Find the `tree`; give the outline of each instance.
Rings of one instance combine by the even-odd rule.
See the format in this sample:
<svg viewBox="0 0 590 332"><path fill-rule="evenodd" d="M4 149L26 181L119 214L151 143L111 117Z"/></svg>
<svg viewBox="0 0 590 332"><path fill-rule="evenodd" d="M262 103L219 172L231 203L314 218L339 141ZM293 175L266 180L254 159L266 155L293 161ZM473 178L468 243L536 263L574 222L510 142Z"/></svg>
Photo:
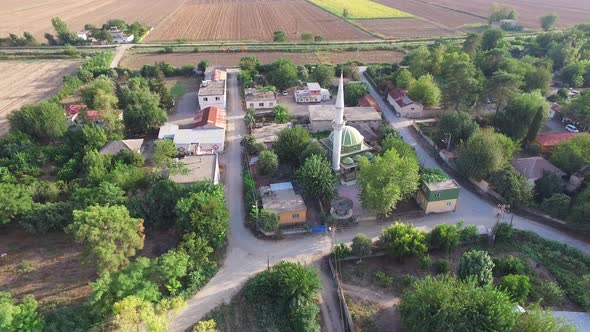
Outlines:
<svg viewBox="0 0 590 332"><path fill-rule="evenodd" d="M445 112L438 123L438 139L448 139L444 136L450 134L450 139L457 144L470 138L473 134L479 130L479 126L468 113L459 111L460 112Z"/></svg>
<svg viewBox="0 0 590 332"><path fill-rule="evenodd" d="M396 77L396 84L399 88L404 89L408 89L413 85L416 80L412 74L412 72L405 68L398 71Z"/></svg>
<svg viewBox="0 0 590 332"><path fill-rule="evenodd" d="M317 65L311 74L311 79L319 83L322 87L326 88L330 86L335 76L335 70L333 66L329 65Z"/></svg>
<svg viewBox="0 0 590 332"><path fill-rule="evenodd" d="M136 251L143 248L144 241L143 224L143 220L130 217L127 209L123 206L116 205L112 206L95 206L88 207L84 210L76 210L73 212L74 220L72 224L67 227L67 231L73 233L77 241L85 244L84 257L89 262L95 262L99 271L114 271L125 265L129 262L128 258L135 255Z"/></svg>
<svg viewBox="0 0 590 332"><path fill-rule="evenodd" d="M62 19L58 17L54 17L51 22L59 38L62 45L67 44L72 45L78 43L78 38L76 34L70 31L66 23Z"/></svg>
<svg viewBox="0 0 590 332"><path fill-rule="evenodd" d="M440 224L435 226L429 235L430 248L439 248L449 253L455 248L459 245L460 237L460 229L455 225L444 224Z"/></svg>
<svg viewBox="0 0 590 332"><path fill-rule="evenodd" d="M371 255L372 251L372 247L373 245L372 240L363 234L358 234L353 238L351 246L352 254L362 259L364 257Z"/></svg>
<svg viewBox="0 0 590 332"><path fill-rule="evenodd" d="M212 248L219 248L225 243L229 222L229 212L225 205L225 200L222 194L218 194L206 192L190 193L190 195L179 200L176 206L177 222L177 226L185 232L194 232L200 237L206 240Z"/></svg>
<svg viewBox="0 0 590 332"><path fill-rule="evenodd" d="M368 94L369 94L368 85L363 82L347 82L344 86L344 101L347 106L357 106L360 98Z"/></svg>
<svg viewBox="0 0 590 332"><path fill-rule="evenodd" d="M583 86L585 82L584 79L584 75L588 67L590 67L590 63L579 61L581 62L574 62L570 63L563 68L561 72L560 77L564 84L567 86L574 88Z"/></svg>
<svg viewBox="0 0 590 332"><path fill-rule="evenodd" d="M397 137L392 135L390 135L383 140L381 144L382 146L382 151L385 152L392 149L396 151L402 157L414 158L417 162L418 157L413 147L404 141L401 137Z"/></svg>
<svg viewBox="0 0 590 332"><path fill-rule="evenodd" d="M310 141L305 148L301 153L299 157L299 163L302 164L310 157L314 155L320 156L326 158L327 156L326 150L324 148L318 141L314 140L315 141Z"/></svg>
<svg viewBox="0 0 590 332"><path fill-rule="evenodd" d="M272 175L278 170L279 162L278 156L272 151L268 150L264 150L259 153L259 157L256 166L257 171L262 175Z"/></svg>
<svg viewBox="0 0 590 332"><path fill-rule="evenodd" d="M154 305L148 301L136 296L131 295L118 302L114 303L113 307L114 321L121 331L140 331L144 329L155 332L162 332L166 330L167 324L166 316L161 314L157 314L154 309Z"/></svg>
<svg viewBox="0 0 590 332"><path fill-rule="evenodd" d="M216 326L216 322L213 320L208 320L206 321L199 321L196 325L193 330L193 332L217 332Z"/></svg>
<svg viewBox="0 0 590 332"><path fill-rule="evenodd" d="M282 31L275 31L273 34L273 41L276 42L285 42L287 39L286 34Z"/></svg>
<svg viewBox="0 0 590 332"><path fill-rule="evenodd" d="M549 332L576 332L577 330L574 326L568 323L565 319L556 317L553 314L550 310L544 310L537 304L533 304L526 308L526 313L520 316L516 325L513 331L518 332L546 331Z"/></svg>
<svg viewBox="0 0 590 332"><path fill-rule="evenodd" d="M392 149L387 151L381 156L377 156L373 162L369 162L367 158L362 158L359 163L360 172L359 170L358 182L361 189L360 197L362 206L367 209L375 210L382 215L387 215L390 211L394 209L397 203L404 198L414 193L418 187L419 175L419 166L417 160L411 157L402 157L396 150Z"/></svg>
<svg viewBox="0 0 590 332"><path fill-rule="evenodd" d="M498 29L489 29L484 32L482 39L482 50L485 51L491 50L496 48L500 48L503 46L505 34L502 30Z"/></svg>
<svg viewBox="0 0 590 332"><path fill-rule="evenodd" d="M399 307L403 324L409 332L426 331L511 331L517 321L518 316L507 294L498 289L491 286L479 287L475 282L463 282L447 275L436 277L428 276L415 282L412 286L403 292Z"/></svg>
<svg viewBox="0 0 590 332"><path fill-rule="evenodd" d="M175 146L173 141L168 139L164 139L162 140L158 140L154 142L152 157L152 161L157 167L162 168L167 168L171 167L174 163L173 158L178 155L178 151Z"/></svg>
<svg viewBox="0 0 590 332"><path fill-rule="evenodd" d="M558 15L554 13L550 13L540 18L541 26L544 31L548 31L553 29L557 22L559 18L559 16Z"/></svg>
<svg viewBox="0 0 590 332"><path fill-rule="evenodd" d="M409 66L409 69L415 77L420 77L424 75L429 73L431 66L431 55L430 51L427 46L422 45L415 50L404 58L404 62Z"/></svg>
<svg viewBox="0 0 590 332"><path fill-rule="evenodd" d="M472 277L480 286L491 285L493 281L493 277L492 272L494 265L492 260L486 251L476 250L471 250L464 253L461 257L457 272L458 276L463 280L466 280Z"/></svg>
<svg viewBox="0 0 590 332"><path fill-rule="evenodd" d="M203 60L199 62L197 66L198 70L204 73L208 66L209 68L210 64L208 60Z"/></svg>
<svg viewBox="0 0 590 332"><path fill-rule="evenodd" d="M563 192L563 186L561 178L557 174L551 173L544 173L543 177L540 178L535 181L534 189L537 200L541 201L554 195L559 194Z"/></svg>
<svg viewBox="0 0 590 332"><path fill-rule="evenodd" d="M494 72L487 85L487 89L490 95L495 98L496 108L496 112L504 108L512 99L517 93L519 89L523 84L523 77L516 74L512 74L502 70Z"/></svg>
<svg viewBox="0 0 590 332"><path fill-rule="evenodd" d="M285 90L297 84L298 74L297 70L297 66L290 60L284 59L279 59L272 64L272 68L268 74L267 77L270 83L280 90Z"/></svg>
<svg viewBox="0 0 590 332"><path fill-rule="evenodd" d="M33 206L33 200L30 191L26 188L20 185L7 183L0 183L0 225L9 223L14 220L18 216L24 214L31 210Z"/></svg>
<svg viewBox="0 0 590 332"><path fill-rule="evenodd" d="M444 103L447 105L452 105L456 111L466 108L470 108L478 101L482 88L482 83L481 75L472 61L459 61L451 64L445 71L446 82L443 86Z"/></svg>
<svg viewBox="0 0 590 332"><path fill-rule="evenodd" d="M565 109L565 116L570 118L579 123L581 127L586 127L590 128L590 93L585 93L580 96L572 101Z"/></svg>
<svg viewBox="0 0 590 332"><path fill-rule="evenodd" d="M410 224L404 224L400 222L396 222L396 223L384 229L380 238L381 243L388 255L395 257L403 261L403 258L413 256L423 256L427 251L426 235Z"/></svg>
<svg viewBox="0 0 590 332"><path fill-rule="evenodd" d="M22 106L20 110L13 112L8 115L8 119L12 130L16 130L31 136L39 141L44 142L61 138L67 130L68 126L67 121L64 115L64 110L59 104L49 101L45 101L35 104Z"/></svg>
<svg viewBox="0 0 590 332"><path fill-rule="evenodd" d="M304 161L302 166L297 170L295 175L296 181L303 187L304 194L312 198L319 199L325 202L331 200L335 195L334 185L335 177L330 164L324 156L312 155Z"/></svg>
<svg viewBox="0 0 590 332"><path fill-rule="evenodd" d="M582 167L590 164L590 154L587 152L590 151L590 134L580 134L568 141L562 142L554 149L550 161L564 171L569 174L576 172Z"/></svg>
<svg viewBox="0 0 590 332"><path fill-rule="evenodd" d="M482 42L482 36L476 33L471 33L467 35L463 44L462 50L466 53L473 59L477 55L481 48Z"/></svg>
<svg viewBox="0 0 590 332"><path fill-rule="evenodd" d="M313 39L313 34L309 32L306 32L301 34L301 39L305 42L311 42Z"/></svg>
<svg viewBox="0 0 590 332"><path fill-rule="evenodd" d="M44 331L45 325L44 316L38 311L38 304L33 295L25 295L21 303L17 305L9 292L0 292L0 331L16 331L39 332Z"/></svg>
<svg viewBox="0 0 590 332"><path fill-rule="evenodd" d="M489 22L490 24L496 22L498 22L502 20L514 20L518 18L518 14L517 11L512 8L495 5L491 7L490 11Z"/></svg>
<svg viewBox="0 0 590 332"><path fill-rule="evenodd" d="M409 96L414 100L422 103L428 107L436 107L439 105L441 97L441 92L439 86L434 82L433 75L427 74L420 77L410 88L408 92Z"/></svg>
<svg viewBox="0 0 590 332"><path fill-rule="evenodd" d="M273 147L281 162L288 163L294 166L299 162L299 154L303 151L310 141L310 134L304 127L294 127L292 128L288 128L282 129L279 133L277 142L273 146Z"/></svg>
<svg viewBox="0 0 590 332"><path fill-rule="evenodd" d="M491 176L490 181L494 186L495 190L512 206L517 207L527 207L532 201L533 194L532 193L532 189L526 177L518 173L512 167L508 166L503 168Z"/></svg>
<svg viewBox="0 0 590 332"><path fill-rule="evenodd" d="M277 104L273 109L273 113L274 119L276 123L285 123L289 121L291 116L289 112L287 107L281 104Z"/></svg>
<svg viewBox="0 0 590 332"><path fill-rule="evenodd" d="M308 81L309 79L309 71L307 67L302 65L298 65L297 67L298 75L299 80L304 81Z"/></svg>
<svg viewBox="0 0 590 332"><path fill-rule="evenodd" d="M525 92L531 92L536 90L540 90L543 95L546 95L549 90L550 84L553 78L553 75L550 69L541 67L533 67L525 73L524 80L524 85L521 89Z"/></svg>
<svg viewBox="0 0 590 332"><path fill-rule="evenodd" d="M239 66L241 70L248 71L256 71L257 69L261 64L260 60L259 60L254 56L245 56L240 59Z"/></svg>
<svg viewBox="0 0 590 332"><path fill-rule="evenodd" d="M458 169L465 175L477 179L484 179L505 165L511 158L516 149L514 142L509 138L490 129L482 129L473 134L459 149L459 156L457 160Z"/></svg>
<svg viewBox="0 0 590 332"><path fill-rule="evenodd" d="M323 37L321 35L317 35L315 36L314 37L314 42L319 42L323 41Z"/></svg>
<svg viewBox="0 0 590 332"><path fill-rule="evenodd" d="M571 202L571 198L567 195L561 193L557 193L543 200L540 206L541 210L556 218L566 218L570 209Z"/></svg>
<svg viewBox="0 0 590 332"><path fill-rule="evenodd" d="M522 305L525 304L527 298L531 290L531 286L530 281L528 276L524 275L516 275L510 274L505 276L501 278L500 288L507 292L513 300Z"/></svg>
<svg viewBox="0 0 590 332"><path fill-rule="evenodd" d="M272 232L276 231L279 227L279 218L278 214L277 214L272 211L265 209L261 209L258 213L258 221L257 225L262 231L267 232Z"/></svg>
<svg viewBox="0 0 590 332"><path fill-rule="evenodd" d="M160 99L158 95L153 93L146 87L138 87L134 89L128 89L125 93L125 100L126 106L125 111L123 114L123 121L128 131L135 134L146 134L151 131L156 129L163 125L167 119L166 113L160 106Z"/></svg>
<svg viewBox="0 0 590 332"><path fill-rule="evenodd" d="M96 79L82 90L82 101L92 109L101 110L112 110L117 108L119 100L115 94L115 89L114 82L108 78L101 77Z"/></svg>

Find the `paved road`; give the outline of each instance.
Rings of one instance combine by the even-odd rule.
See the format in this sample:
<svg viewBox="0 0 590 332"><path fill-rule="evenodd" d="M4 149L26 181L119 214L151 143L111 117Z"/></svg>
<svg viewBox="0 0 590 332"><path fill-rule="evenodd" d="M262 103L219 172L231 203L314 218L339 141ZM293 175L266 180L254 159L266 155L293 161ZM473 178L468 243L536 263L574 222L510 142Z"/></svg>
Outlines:
<svg viewBox="0 0 590 332"><path fill-rule="evenodd" d="M220 159L226 166L225 189L229 209L231 214L230 229L226 259L217 275L189 301L185 310L171 320L168 331L184 331L198 321L212 309L224 302L228 302L248 278L267 267L267 259L273 264L283 260L296 261L310 265L316 264L319 258L330 252L332 240L329 236L319 234L288 238L280 241L270 241L257 239L243 224L245 217L242 196L240 141L246 132L243 121L244 111L240 98L239 87L235 72L230 72L229 84L228 127L226 150ZM438 215L432 215L411 221L419 228L427 230L440 223L454 223L462 219L468 224L493 226L495 222L492 205L480 197L464 189L461 193L459 205L456 212ZM384 111L385 118L400 131L406 141L414 146L421 160L426 167L438 167L437 163L417 142L408 126L411 122L396 117L390 112L377 93L370 86L370 92ZM552 228L515 215L513 224L516 228L533 231L544 237L560 241L580 249L590 255L590 245L574 239ZM349 243L357 233L363 233L373 238L377 238L388 224L365 223L336 233L333 240L337 243ZM330 285L322 295L322 308L329 312L324 317L329 331L342 331L338 312L329 293Z"/></svg>

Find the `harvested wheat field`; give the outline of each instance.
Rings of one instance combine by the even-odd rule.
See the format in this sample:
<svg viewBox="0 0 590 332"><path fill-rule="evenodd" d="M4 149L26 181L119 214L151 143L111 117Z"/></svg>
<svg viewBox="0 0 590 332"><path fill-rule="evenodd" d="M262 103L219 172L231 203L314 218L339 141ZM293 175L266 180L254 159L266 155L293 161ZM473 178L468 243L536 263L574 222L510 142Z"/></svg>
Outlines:
<svg viewBox="0 0 590 332"><path fill-rule="evenodd" d="M3 89L0 89L0 125L6 123L6 118L9 113L20 108L23 105L33 103L50 97L58 91L62 85L63 77L68 75L76 71L80 65L80 62L72 61L67 61L54 60L50 61L38 61L34 62L14 61L10 61L0 62L0 85Z"/></svg>
<svg viewBox="0 0 590 332"><path fill-rule="evenodd" d="M420 38L450 36L456 33L455 31L438 24L433 23L420 18L403 18L401 19L386 19L364 20L356 20L354 23L373 33L380 35L387 39Z"/></svg>
<svg viewBox="0 0 590 332"><path fill-rule="evenodd" d="M309 32L315 35L319 35L328 40L345 40L374 39L371 35L335 16L303 0L245 0L241 1L221 0L188 0L175 13L160 24L146 37L145 42L162 41L170 41L181 39L196 41L201 40L272 40L274 31L285 31L289 40L299 40L302 33Z"/></svg>
<svg viewBox="0 0 590 332"><path fill-rule="evenodd" d="M51 18L58 16L66 22L71 30L78 31L82 29L86 23L101 25L110 19L118 18L130 22L139 21L150 26L154 26L172 13L184 0L127 0L123 1L113 0L1 0L2 8L0 12L0 36L5 36L9 33L16 33L21 34L25 31L31 32L38 38L40 42L44 42L43 36L45 32L55 33L51 24Z"/></svg>
<svg viewBox="0 0 590 332"><path fill-rule="evenodd" d="M146 64L153 64L157 62L163 61L175 66L180 66L188 64L194 65L203 60L208 60L211 64L224 65L230 67L237 67L241 58L245 56L254 56L264 63L268 63L273 62L280 58L290 59L297 64L308 64L327 63L336 64L356 60L367 63L392 63L401 61L404 55L404 52L394 51L375 50L377 51L339 52L316 52L298 53L276 52L243 52L221 53L188 53L158 54L133 54L131 51L121 62L120 67L135 69L139 69Z"/></svg>

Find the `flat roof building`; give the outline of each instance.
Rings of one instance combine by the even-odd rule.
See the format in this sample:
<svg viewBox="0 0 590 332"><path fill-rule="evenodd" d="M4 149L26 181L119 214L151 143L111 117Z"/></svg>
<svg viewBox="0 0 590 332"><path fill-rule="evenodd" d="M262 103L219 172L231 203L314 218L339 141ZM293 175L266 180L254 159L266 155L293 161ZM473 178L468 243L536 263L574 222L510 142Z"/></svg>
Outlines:
<svg viewBox="0 0 590 332"><path fill-rule="evenodd" d="M278 214L279 218L279 225L283 226L306 222L306 217L307 209L302 196L298 194L296 194L291 183L289 182L282 183L275 183L265 187L261 187L260 190L263 208Z"/></svg>

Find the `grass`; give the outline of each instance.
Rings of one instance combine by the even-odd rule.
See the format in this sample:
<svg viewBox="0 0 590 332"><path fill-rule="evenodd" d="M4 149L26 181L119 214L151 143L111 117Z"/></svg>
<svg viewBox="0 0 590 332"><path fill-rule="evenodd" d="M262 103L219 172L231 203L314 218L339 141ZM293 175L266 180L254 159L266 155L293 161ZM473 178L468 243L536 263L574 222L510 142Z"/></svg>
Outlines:
<svg viewBox="0 0 590 332"><path fill-rule="evenodd" d="M364 19L387 18L402 18L413 17L412 15L396 9L368 0L308 0L312 3L330 12L335 15L348 19Z"/></svg>
<svg viewBox="0 0 590 332"><path fill-rule="evenodd" d="M170 88L170 92L173 97L173 98L177 99L176 98L184 94L186 91L185 87L179 82L175 82L177 83L172 87Z"/></svg>

